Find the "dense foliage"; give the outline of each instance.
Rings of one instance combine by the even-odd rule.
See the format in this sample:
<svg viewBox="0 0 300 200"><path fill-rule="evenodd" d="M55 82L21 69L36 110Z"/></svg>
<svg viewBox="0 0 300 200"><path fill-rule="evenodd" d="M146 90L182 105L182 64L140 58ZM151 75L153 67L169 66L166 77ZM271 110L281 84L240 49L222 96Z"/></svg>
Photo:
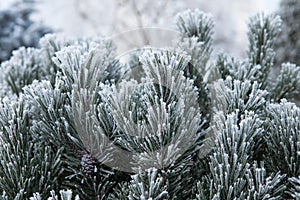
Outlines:
<svg viewBox="0 0 300 200"><path fill-rule="evenodd" d="M220 55L216 61L210 59L212 48L213 18L199 10L187 11L176 15L176 24L180 33L174 47L165 49L147 48L137 51L134 58L125 62L117 59L115 46L111 40L99 37L75 39L69 39L59 35L47 35L40 40L40 48L22 48L14 52L10 60L3 62L0 69L1 98L0 121L0 191L3 199L72 199L264 199L300 199L300 108L290 102L299 90L300 68L294 64L284 62L277 80L270 80L270 74L274 66L275 53L273 47L281 25L279 16L259 14L251 18L249 23L247 59L241 60Z"/></svg>

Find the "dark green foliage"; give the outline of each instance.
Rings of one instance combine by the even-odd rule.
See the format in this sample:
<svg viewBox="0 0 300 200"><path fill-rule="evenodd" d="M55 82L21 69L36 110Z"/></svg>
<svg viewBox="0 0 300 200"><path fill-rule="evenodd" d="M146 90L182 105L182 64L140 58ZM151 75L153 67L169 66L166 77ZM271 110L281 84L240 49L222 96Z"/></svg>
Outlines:
<svg viewBox="0 0 300 200"><path fill-rule="evenodd" d="M9 9L0 11L0 63L10 58L12 51L17 49L22 46L29 47L37 47L39 43L39 40L44 34L52 32L51 29L44 26L40 24L36 23L30 19L30 15L34 12L32 2L27 2L26 1L15 4Z"/></svg>
<svg viewBox="0 0 300 200"><path fill-rule="evenodd" d="M264 137L268 147L267 153L268 151L267 157L274 157L270 160L266 159L266 161L273 172L281 171L282 173L286 174L290 177L295 177L299 176L300 172L300 161L299 154L300 148L299 144L300 136L300 125L299 123L300 111L298 107L292 103L287 102L284 100L279 104L271 104L267 106L266 132Z"/></svg>
<svg viewBox="0 0 300 200"><path fill-rule="evenodd" d="M300 154L299 118L300 112L297 106L285 99L293 99L299 88L299 67L289 63L283 64L280 75L274 83L269 80L273 65L274 55L273 44L280 27L280 19L274 16L257 15L250 19L248 36L249 40L248 59L240 60L220 55L213 67L208 65L211 51L213 20L199 10L183 12L177 16L177 25L180 32L176 50L153 49L147 48L135 51L127 62L116 58L113 42L99 37L71 40L58 35L46 35L40 42L40 48L21 48L7 61L2 63L0 70L1 75L0 142L0 192L3 199L57 199L157 199L237 199L284 199L299 198Z"/></svg>
<svg viewBox="0 0 300 200"><path fill-rule="evenodd" d="M300 178L299 175L297 179L297 177L293 177L289 179L290 182L292 186L291 190L289 192L293 198L298 199L300 198Z"/></svg>
<svg viewBox="0 0 300 200"><path fill-rule="evenodd" d="M28 199L34 192L38 192L42 194L43 198L47 197L51 190L59 188L64 171L62 167L61 157L62 155L63 147L55 150L42 141L34 138L31 128L32 124L30 114L26 105L20 99L20 102L13 105L6 103L1 104L1 134L0 138L1 146L1 152L0 156L1 160L0 171L0 191L5 193L9 198L20 199Z"/></svg>
<svg viewBox="0 0 300 200"><path fill-rule="evenodd" d="M248 52L249 58L249 63L251 67L258 65L260 65L260 70L254 75L255 79L262 84L262 88L267 88L267 78L269 74L270 69L273 65L275 53L273 49L274 43L274 39L277 35L279 31L281 25L281 21L279 17L274 15L266 16L262 15L257 15L251 18L250 19L248 36L249 42Z"/></svg>
<svg viewBox="0 0 300 200"><path fill-rule="evenodd" d="M32 48L27 48L21 47L18 51L14 51L12 56L10 60L2 63L2 72L1 76L2 80L2 85L8 89L8 92L11 92L17 96L19 96L22 92L22 88L27 85L31 84L35 80L40 80L46 73L41 65L39 56L40 52L39 50ZM2 95L9 95L9 93L5 93L7 94Z"/></svg>
<svg viewBox="0 0 300 200"><path fill-rule="evenodd" d="M167 190L165 181L167 181L165 177L160 173L159 173L157 169L150 169L145 172L141 172L137 174L132 176L132 180L128 183L121 184L116 192L116 194L112 194L110 198L108 199L116 199L125 200L129 199L133 200L148 199L159 200L168 199L169 197Z"/></svg>
<svg viewBox="0 0 300 200"><path fill-rule="evenodd" d="M197 9L193 11L188 10L184 12L177 15L176 19L176 23L177 27L180 32L180 38L178 44L180 48L185 51L191 56L192 60L191 62L197 71L204 76L207 70L206 65L211 54L212 50L212 36L214 23L211 16Z"/></svg>
<svg viewBox="0 0 300 200"><path fill-rule="evenodd" d="M275 83L271 92L272 98L277 102L284 98L288 98L292 99L299 94L298 90L300 85L300 67L290 63L284 63L282 65L280 73Z"/></svg>

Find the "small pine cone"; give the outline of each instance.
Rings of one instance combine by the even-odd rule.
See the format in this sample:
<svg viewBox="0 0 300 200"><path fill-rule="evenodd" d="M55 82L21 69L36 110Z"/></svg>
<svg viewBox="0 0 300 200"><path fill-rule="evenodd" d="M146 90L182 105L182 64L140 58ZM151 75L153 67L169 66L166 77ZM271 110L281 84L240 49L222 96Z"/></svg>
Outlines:
<svg viewBox="0 0 300 200"><path fill-rule="evenodd" d="M85 175L90 176L97 172L97 159L92 156L88 153L84 153L82 156L81 160L82 170Z"/></svg>

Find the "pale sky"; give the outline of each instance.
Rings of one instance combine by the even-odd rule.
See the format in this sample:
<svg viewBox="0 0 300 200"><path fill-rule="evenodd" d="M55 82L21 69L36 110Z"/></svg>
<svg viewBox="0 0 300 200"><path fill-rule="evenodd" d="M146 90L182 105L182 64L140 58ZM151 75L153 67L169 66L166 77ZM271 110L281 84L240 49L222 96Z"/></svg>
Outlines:
<svg viewBox="0 0 300 200"><path fill-rule="evenodd" d="M40 0L37 9L37 13L32 17L36 20L41 21L45 24L55 29L60 30L66 34L71 36L106 35L116 34L120 32L127 31L136 27L135 17L129 8L120 9L116 10L116 2L123 2L119 0L103 0L99 1L93 0ZM172 4L167 5L163 12L171 12L165 15L159 26L163 28L171 28L173 24L173 16L172 11L181 10L188 8L198 8L213 15L215 22L215 34L216 42L220 43L224 42L224 45L220 45L219 48L226 48L224 50L235 55L240 54L240 49L246 48L247 44L246 34L247 30L247 22L248 18L256 13L261 12L269 13L278 10L279 0L249 0L245 1L239 0L185 0L178 3L177 8ZM0 0L0 10L7 7L13 0ZM153 17L149 8L149 16L146 15L143 21L149 26L154 25L147 19ZM158 0L156 1L143 0L138 2L149 2L157 4Z"/></svg>

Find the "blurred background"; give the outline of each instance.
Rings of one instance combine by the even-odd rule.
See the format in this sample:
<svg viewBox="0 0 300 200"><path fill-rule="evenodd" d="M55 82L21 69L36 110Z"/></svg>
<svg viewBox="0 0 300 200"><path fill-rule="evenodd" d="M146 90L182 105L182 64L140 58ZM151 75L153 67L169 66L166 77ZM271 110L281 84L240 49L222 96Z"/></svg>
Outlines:
<svg viewBox="0 0 300 200"><path fill-rule="evenodd" d="M277 11L279 7L279 0L249 0L245 1L237 0L158 0L155 1L151 0L25 0L21 1L11 0L0 0L0 12L11 8L13 5L21 7L21 4L27 4L32 10L29 17L32 22L42 24L46 27L50 28L53 32L61 32L67 35L77 37L98 35L109 36L141 27L155 27L171 29L175 29L174 20L176 13L189 9L193 9L197 8L206 12L211 13L215 20L214 43L215 53L221 52L225 52L234 56L244 57L247 46L247 22L249 17L259 12L271 13ZM147 40L151 35L145 31L140 33L140 38L136 37L135 40Z"/></svg>

